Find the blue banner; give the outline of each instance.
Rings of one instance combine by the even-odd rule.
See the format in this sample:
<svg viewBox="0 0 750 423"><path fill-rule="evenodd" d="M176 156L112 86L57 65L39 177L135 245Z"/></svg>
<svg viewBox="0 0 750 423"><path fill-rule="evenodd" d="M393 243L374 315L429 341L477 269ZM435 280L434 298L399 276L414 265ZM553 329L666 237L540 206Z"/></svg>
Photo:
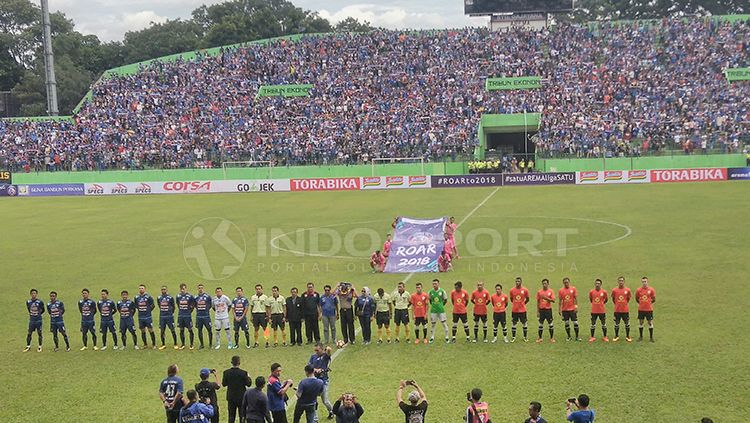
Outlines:
<svg viewBox="0 0 750 423"><path fill-rule="evenodd" d="M420 220L400 217L395 229L389 257L384 272L391 273L434 272L438 272L438 259L444 247L444 227L446 219L442 218L429 220Z"/></svg>
<svg viewBox="0 0 750 423"><path fill-rule="evenodd" d="M4 183L0 183L0 196L16 196L18 192L16 186L11 184Z"/></svg>
<svg viewBox="0 0 750 423"><path fill-rule="evenodd" d="M743 168L728 168L727 180L750 180L750 167L745 167Z"/></svg>
<svg viewBox="0 0 750 423"><path fill-rule="evenodd" d="M36 184L34 185L18 185L18 195L23 196L80 196L84 195L84 184Z"/></svg>

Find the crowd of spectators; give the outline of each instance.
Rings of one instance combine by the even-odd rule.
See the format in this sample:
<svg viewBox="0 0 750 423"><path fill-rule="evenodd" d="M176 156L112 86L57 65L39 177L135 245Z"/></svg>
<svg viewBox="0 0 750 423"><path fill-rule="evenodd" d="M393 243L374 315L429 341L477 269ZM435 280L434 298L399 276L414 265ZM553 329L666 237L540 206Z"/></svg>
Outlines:
<svg viewBox="0 0 750 423"><path fill-rule="evenodd" d="M727 83L722 71L727 67L750 67L750 22L718 23L708 20L664 20L647 24L578 26L558 25L545 30L517 29L499 33L480 28L403 33L393 31L304 37L298 42L282 41L222 50L216 57L197 52L195 59L152 63L134 74L103 79L93 86L93 97L70 122L0 122L0 166L17 170L77 170L208 167L239 160L273 161L277 165L362 163L377 157L421 157L431 160L449 160L470 155L476 146L478 121L483 113L542 112L542 128L535 138L536 150L544 155L573 155L588 157L644 154L661 150L739 149L750 130L750 82ZM542 89L485 92L485 77L541 75ZM310 97L256 97L261 84L314 84Z"/></svg>

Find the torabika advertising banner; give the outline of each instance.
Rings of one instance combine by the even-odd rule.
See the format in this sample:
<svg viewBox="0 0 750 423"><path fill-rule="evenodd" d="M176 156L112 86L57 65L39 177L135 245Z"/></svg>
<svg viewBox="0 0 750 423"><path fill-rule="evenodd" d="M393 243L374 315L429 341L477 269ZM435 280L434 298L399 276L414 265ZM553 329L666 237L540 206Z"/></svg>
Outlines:
<svg viewBox="0 0 750 423"><path fill-rule="evenodd" d="M681 169L659 170L650 170L651 181L655 183L670 182L686 182L709 181L720 181L727 180L727 168L697 168L695 169Z"/></svg>

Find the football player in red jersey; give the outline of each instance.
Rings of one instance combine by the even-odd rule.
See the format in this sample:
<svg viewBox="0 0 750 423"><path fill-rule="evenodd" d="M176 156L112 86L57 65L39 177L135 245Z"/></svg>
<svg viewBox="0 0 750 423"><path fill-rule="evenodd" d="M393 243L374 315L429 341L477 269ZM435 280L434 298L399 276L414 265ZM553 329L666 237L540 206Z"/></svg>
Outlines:
<svg viewBox="0 0 750 423"><path fill-rule="evenodd" d="M613 289L611 296L615 305L614 318L615 316L615 337L613 338L613 342L619 341L619 335L620 323L621 319L625 323L626 337L627 342L632 342L632 338L630 336L629 313L629 302L631 298L631 289L625 286L625 278L621 276L618 279L618 287Z"/></svg>
<svg viewBox="0 0 750 423"><path fill-rule="evenodd" d="M515 280L515 287L510 290L510 296L512 304L512 337L511 342L515 342L516 336L516 324L520 321L523 327L524 342L528 342L528 338L527 334L528 330L527 321L527 315L526 304L528 303L530 298L528 289L522 286L522 279L518 276Z"/></svg>
<svg viewBox="0 0 750 423"><path fill-rule="evenodd" d="M558 296L559 300L558 307L559 314L561 315L565 324L565 328L567 335L567 341L571 341L570 324L572 320L576 337L576 341L581 341L579 334L579 326L577 318L578 301L577 300L577 291L575 287L570 285L570 278L567 277L563 278L563 288L559 289Z"/></svg>
<svg viewBox="0 0 750 423"><path fill-rule="evenodd" d="M496 284L495 289L496 293L492 295L491 299L493 307L493 343L497 342L498 328L498 324L502 325L503 338L505 343L508 343L506 323L506 309L509 302L509 297L502 292L502 284Z"/></svg>
<svg viewBox="0 0 750 423"><path fill-rule="evenodd" d="M596 340L595 335L596 320L599 319L601 323L603 335L602 342L610 342L607 336L606 317L606 312L605 305L608 301L608 295L606 291L601 289L602 281L598 277L595 281L595 288L589 292L589 297L591 304L591 336L588 342L593 342Z"/></svg>
<svg viewBox="0 0 750 423"><path fill-rule="evenodd" d="M474 305L473 313L474 315L474 343L478 342L479 322L482 321L483 331L483 342L488 343L487 334L488 330L487 325L487 304L491 301L491 297L489 291L485 290L483 282L477 282L477 288L471 295L471 301Z"/></svg>
<svg viewBox="0 0 750 423"><path fill-rule="evenodd" d="M537 314L539 323L538 328L538 338L536 342L540 344L543 340L542 338L543 332L543 323L547 320L550 337L550 342L555 343L554 333L552 305L555 301L555 295L553 290L549 288L549 280L545 278L546 279L542 279L542 289L537 292L536 297L538 309Z"/></svg>
<svg viewBox="0 0 750 423"><path fill-rule="evenodd" d="M454 289L451 293L451 300L453 307L453 316L452 337L451 342L454 343L456 342L457 327L459 320L463 323L464 332L466 336L466 341L470 343L469 327L467 313L467 307L470 297L467 291L462 288L462 281L457 281L454 285Z"/></svg>
<svg viewBox="0 0 750 423"><path fill-rule="evenodd" d="M411 303L413 311L416 337L415 344L419 344L420 340L419 333L419 326L422 326L423 336L423 341L426 345L428 343L427 332L427 309L430 302L428 294L422 291L422 284L418 282L416 285L416 292L411 295Z"/></svg>
<svg viewBox="0 0 750 423"><path fill-rule="evenodd" d="M655 290L649 286L649 279L645 276L641 278L642 286L636 290L636 300L638 304L639 334L638 342L643 340L643 329L644 319L648 321L649 329L650 341L654 343L653 330L654 332L653 319L653 304L656 301Z"/></svg>

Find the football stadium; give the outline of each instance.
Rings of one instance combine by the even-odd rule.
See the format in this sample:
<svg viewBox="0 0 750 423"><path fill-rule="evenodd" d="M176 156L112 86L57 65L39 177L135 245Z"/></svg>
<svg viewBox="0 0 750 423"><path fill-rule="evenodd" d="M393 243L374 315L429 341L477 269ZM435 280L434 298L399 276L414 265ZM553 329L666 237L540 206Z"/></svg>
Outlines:
<svg viewBox="0 0 750 423"><path fill-rule="evenodd" d="M2 213L0 363L8 393L0 402L0 420L11 422L335 422L340 423L421 422L746 422L750 342L744 330L750 225L750 10L746 2L532 1L470 0L433 4L446 23L429 29L318 12L336 2L304 2L307 10L285 1L217 1L106 41L49 4L15 0L0 4L0 209ZM401 8L432 23L416 6L385 2L374 9Z"/></svg>

